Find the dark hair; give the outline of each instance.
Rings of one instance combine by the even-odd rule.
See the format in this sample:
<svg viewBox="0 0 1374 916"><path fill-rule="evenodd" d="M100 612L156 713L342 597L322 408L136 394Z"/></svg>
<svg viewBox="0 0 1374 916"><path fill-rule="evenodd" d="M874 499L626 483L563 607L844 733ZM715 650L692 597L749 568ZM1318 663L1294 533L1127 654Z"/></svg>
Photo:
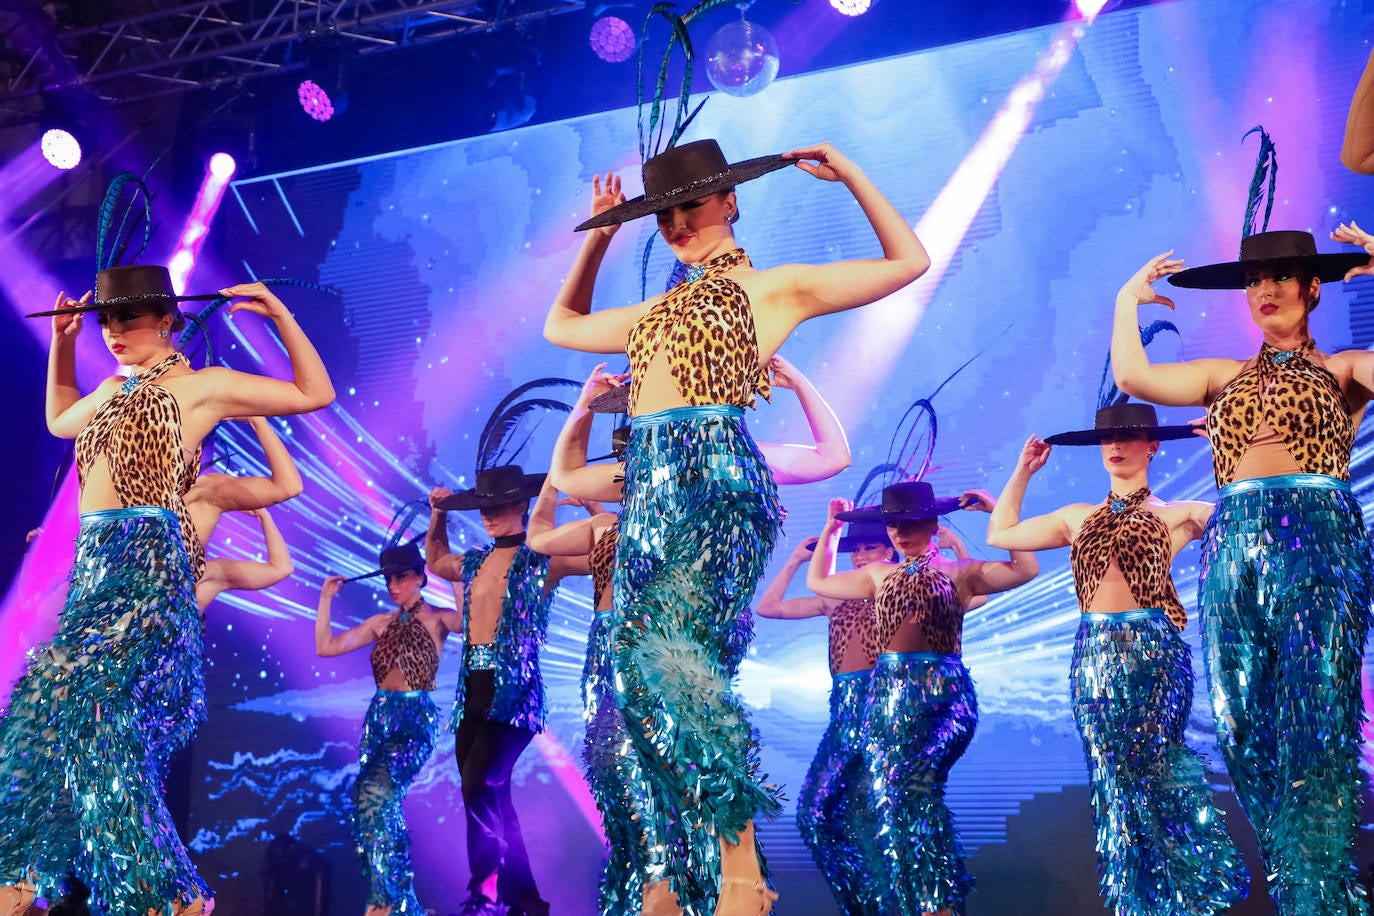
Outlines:
<svg viewBox="0 0 1374 916"><path fill-rule="evenodd" d="M172 316L173 320L171 327L171 332L180 332L185 328L186 320L176 303L169 300L157 299L152 299L142 302L131 302L99 309L97 313L97 320L100 325L108 324L108 313L120 308L129 308L144 310L157 317Z"/></svg>

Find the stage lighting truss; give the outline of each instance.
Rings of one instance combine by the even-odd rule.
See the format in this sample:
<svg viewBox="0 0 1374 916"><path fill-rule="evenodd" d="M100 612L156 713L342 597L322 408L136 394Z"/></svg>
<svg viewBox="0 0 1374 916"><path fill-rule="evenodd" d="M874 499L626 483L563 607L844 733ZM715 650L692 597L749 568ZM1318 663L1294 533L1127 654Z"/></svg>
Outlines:
<svg viewBox="0 0 1374 916"><path fill-rule="evenodd" d="M0 127L34 120L42 110L41 91L65 87L86 87L109 103L128 103L198 88L208 88L300 69L304 66L291 49L300 42L331 34L350 46L356 55L418 45L467 33L484 32L585 8L584 0L523 0L494 4L469 0L252 0L219 0L166 5L168 9L121 18L88 28L66 31L26 10L16 12L0 7Z"/></svg>

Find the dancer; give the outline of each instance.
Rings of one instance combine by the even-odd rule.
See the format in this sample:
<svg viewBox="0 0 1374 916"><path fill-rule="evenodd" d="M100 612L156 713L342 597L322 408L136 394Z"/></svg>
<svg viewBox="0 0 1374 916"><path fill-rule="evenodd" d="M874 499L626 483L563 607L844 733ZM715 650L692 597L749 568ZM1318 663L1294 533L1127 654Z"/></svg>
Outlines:
<svg viewBox="0 0 1374 916"><path fill-rule="evenodd" d="M544 687L539 665L539 652L545 640L552 592L563 577L590 574L587 557L550 557L530 549L525 542L529 499L539 491L545 476L525 474L519 466L507 465L477 471L474 487L455 494L440 486L430 493L432 516L425 547L429 570L452 583L460 602L465 649L461 664L452 722L466 818L471 893L462 910L465 916L494 916L499 901L509 916L548 916L549 904L539 895L511 797L510 776L519 756L545 725ZM447 511L479 511L484 528L494 544L455 555L448 547Z"/></svg>
<svg viewBox="0 0 1374 916"><path fill-rule="evenodd" d="M1306 232L1266 231L1244 238L1239 260L1185 271L1170 251L1151 259L1125 283L1117 296L1111 358L1116 385L1132 396L1164 405L1205 405L1219 497L1202 546L1199 598L1203 648L1219 742L1238 797L1256 831L1279 914L1363 914L1369 912L1351 861L1365 779L1360 767L1361 667L1369 615L1371 555L1361 510L1349 487L1349 462L1357 425L1374 387L1374 352L1320 353L1308 331L1308 314L1320 299L1321 283L1371 272L1374 261L1360 254L1317 254L1314 238ZM1152 365L1136 331L1138 306L1162 300L1151 285L1165 276L1182 288L1245 289L1251 320L1264 336L1259 354L1246 360L1214 358ZM1374 240L1353 225L1340 227L1332 237L1374 248Z"/></svg>
<svg viewBox="0 0 1374 916"><path fill-rule="evenodd" d="M269 472L269 477L231 475L200 472L184 499L187 511L202 544L208 544L223 512L231 511L253 511L266 508L295 497L303 491L301 476L282 441L264 417L251 417L247 420L262 446Z"/></svg>
<svg viewBox="0 0 1374 916"><path fill-rule="evenodd" d="M646 896L646 909L674 912L679 905L694 916L768 913L774 894L766 887L754 841L754 818L778 811L777 793L758 783L756 746L747 716L730 688L723 655L772 549L781 515L773 480L743 423L743 409L768 390L766 363L801 320L870 303L907 285L929 268L929 258L908 224L856 165L827 143L729 166L714 140L678 145L644 162L645 196L626 203L616 176L594 179L590 231L546 320L545 335L557 345L593 352L627 352L633 373L630 407L633 431L626 454L625 495L615 577L617 694L631 737L654 787L658 835L665 836L669 862ZM873 260L755 270L734 239L731 225L739 211L734 186L794 162L817 178L845 183L870 221L885 255ZM595 275L617 224L656 213L660 231L679 260L692 266L687 279L663 295L640 305L590 311Z"/></svg>
<svg viewBox="0 0 1374 916"><path fill-rule="evenodd" d="M196 602L202 613L224 590L263 590L279 583L293 574L294 568L288 548L278 528L265 508L244 511L258 520L262 528L267 557L266 561L234 560L217 557L207 559L201 576L195 584Z"/></svg>
<svg viewBox="0 0 1374 916"><path fill-rule="evenodd" d="M587 729L583 753L588 782L601 812L608 850L600 891L600 914L637 913L641 910L644 874L663 871L661 855L649 866L646 858L662 846L644 831L653 824L643 813L649 792L614 700L612 580L618 532L618 516L599 507L600 501L620 501L624 466L618 462L626 444L619 429L613 433L612 464L588 466L587 452L594 409L611 401L624 377L604 374L604 363L594 368L559 435L549 477L532 513L528 535L530 548L553 555L588 556L593 580L593 616L582 680L582 692ZM803 374L777 354L769 362L773 386L795 391L816 442L813 446L758 444L778 483L804 483L831 477L849 466L850 454L843 430L828 404ZM551 484L560 479L570 481L570 496L586 505L592 517L556 526L557 492ZM748 613L741 616L729 667L732 677L753 628Z"/></svg>
<svg viewBox="0 0 1374 916"><path fill-rule="evenodd" d="M114 916L201 912L210 893L188 858L160 795L160 762L149 758L158 724L179 712L191 719L203 714L202 640L193 587L203 561L201 545L182 501L197 468L200 442L216 423L229 416L298 414L327 405L334 398L329 376L313 346L282 302L259 282L230 287L220 294L245 300L232 305L231 312L252 312L273 320L292 364L294 379L278 380L215 367L193 370L168 336L183 322L166 268L127 265L99 271L95 292L75 301L59 293L52 323L47 404L48 429L60 437L76 439L82 521L69 594L53 641L33 659L13 693L0 729L0 881L0 914L20 912L37 897L58 898L69 872L90 888L92 909ZM105 344L120 365L133 370L128 377L112 376L83 398L76 386L75 345L84 312L97 311Z"/></svg>
<svg viewBox="0 0 1374 916"><path fill-rule="evenodd" d="M428 694L435 689L437 670L447 635L462 632L462 620L458 613L430 606L421 596L428 579L418 547L414 541L381 550L378 570L355 578L385 577L387 591L396 608L336 634L331 631L331 601L349 579L336 575L323 580L315 627L316 652L321 657L339 656L372 644L371 665L377 689L368 709L361 740L359 773L351 792L350 824L359 860L370 885L365 916L426 913L415 895L409 838L403 807L407 789L431 755L437 740L439 712Z"/></svg>
<svg viewBox="0 0 1374 916"><path fill-rule="evenodd" d="M1081 615L1069 679L1074 716L1083 744L1091 781L1101 891L1118 916L1204 916L1222 911L1246 895L1250 879L1214 805L1201 758L1185 744L1184 734L1192 707L1193 673L1190 648L1181 637L1187 618L1172 581L1171 563L1181 549L1201 536L1214 507L1202 501L1164 502L1150 492L1148 473L1162 440L1196 439L1194 426L1159 426L1152 405L1121 402L1098 409L1094 428L1028 440L990 518L987 540L992 547L1037 551L1068 546ZM1110 484L1108 496L1098 504L1076 503L1022 522L1020 512L1028 482L1049 460L1052 445L1099 445Z"/></svg>
<svg viewBox="0 0 1374 916"><path fill-rule="evenodd" d="M1039 573L1035 555L1014 550L1007 561L947 560L934 542L940 516L966 503L971 510L990 511L995 502L983 491L969 491L962 497L936 498L930 483L910 480L883 488L881 505L854 509L850 500L834 499L808 568L807 587L822 597L843 601L873 600L878 651L860 729L872 815L879 828L863 838L874 912L912 916L931 913L962 914L965 897L972 883L943 793L948 774L971 740L978 718L974 685L961 659L962 622L970 599L1018 587ZM842 523L885 524L890 540L902 556L901 563L877 561L841 574L833 571Z"/></svg>

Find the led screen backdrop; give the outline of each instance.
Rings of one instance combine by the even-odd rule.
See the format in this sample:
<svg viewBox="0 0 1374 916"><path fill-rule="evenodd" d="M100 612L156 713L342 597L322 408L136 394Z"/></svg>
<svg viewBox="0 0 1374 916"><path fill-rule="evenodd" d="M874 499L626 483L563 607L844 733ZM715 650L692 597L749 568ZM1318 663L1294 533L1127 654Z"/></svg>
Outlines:
<svg viewBox="0 0 1374 916"><path fill-rule="evenodd" d="M1347 174L1337 162L1346 104L1369 49L1371 4L1278 1L1168 4L1106 16L1090 27L1036 30L779 82L756 99L711 98L690 135L716 137L736 160L828 139L858 162L918 229L937 262L929 275L886 303L803 326L782 351L830 397L853 444L854 466L832 481L784 490L789 517L770 575L796 545L819 529L830 496L852 496L866 469L884 458L896 418L975 353L986 351L935 398L940 430L930 479L943 494L979 486L998 492L1025 439L1091 423L1116 289L1150 256L1173 247L1193 265L1234 257L1255 147L1240 136L1258 122L1275 137L1281 166L1272 228L1310 228L1320 240L1344 218L1374 220L1374 180ZM220 913L257 914L284 861L321 878L336 914L360 910L364 892L341 820L363 714L373 688L365 655L317 660L311 622L322 578L370 570L391 517L434 485L469 486L477 432L494 403L513 386L538 376L584 377L600 359L557 349L541 338L542 317L581 241L570 229L587 212L592 174L614 168L638 191L635 112L621 111L235 184L215 231L218 265L203 265L192 284L252 276L317 281L340 291L282 290L324 353L340 395L332 409L278 423L306 477L306 494L273 511L293 548L296 576L266 594L226 595L208 610L211 716L193 750L183 796L197 860L220 892ZM979 880L970 913L1098 913L1085 769L1068 708L1067 669L1077 614L1064 551L1043 555L1040 578L968 615L963 645L980 694L981 725L949 789ZM560 914L592 914L598 861L596 813L580 774L581 723L577 684L591 609L585 580L559 589L545 661L551 728L523 757L516 797L539 880ZM826 624L762 621L738 682L762 738L766 771L794 797L826 718ZM787 169L740 188L739 239L758 266L874 256L879 247L845 189ZM467 887L462 810L449 735L409 794L420 898L441 914L455 910ZM1177 293L1180 341L1164 340L1155 358L1251 354L1259 345L1240 294ZM761 832L787 914L835 912L792 823L792 810ZM1027 513L1101 498L1107 485L1096 449L1058 449L1026 500ZM1370 344L1374 281L1326 288L1313 330L1325 350ZM1212 498L1210 458L1203 442L1169 443L1156 467L1155 490L1166 498ZM653 223L622 228L600 273L599 307L640 299L640 256ZM215 352L232 365L284 368L280 347L246 315L214 331ZM807 427L791 394L781 391L749 419L761 441L806 441ZM386 601L375 580L349 585L335 601L335 621L357 622ZM259 553L251 520L226 519L209 554ZM247 429L224 436L222 465L242 474L259 468ZM986 518L963 513L951 520L977 556L997 556L981 541ZM522 460L528 470L544 470L557 421L552 419ZM1186 606L1195 605L1195 548L1182 555L1176 580ZM1214 756L1201 680L1190 739ZM445 653L436 700L450 707L459 646ZM671 263L661 243L648 260L648 291L661 290ZM454 545L482 542L475 517L452 517ZM1356 478L1368 480L1369 437L1360 437ZM1241 819L1231 819L1239 841L1254 846ZM1167 421L1185 421L1197 412L1165 411ZM453 603L433 579L432 601ZM1254 900L1236 912L1268 912Z"/></svg>

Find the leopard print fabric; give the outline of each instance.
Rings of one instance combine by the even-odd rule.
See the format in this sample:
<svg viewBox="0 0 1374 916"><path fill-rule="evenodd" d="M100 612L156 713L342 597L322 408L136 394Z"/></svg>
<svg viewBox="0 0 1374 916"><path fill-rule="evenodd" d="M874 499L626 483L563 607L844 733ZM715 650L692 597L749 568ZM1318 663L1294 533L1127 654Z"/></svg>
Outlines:
<svg viewBox="0 0 1374 916"><path fill-rule="evenodd" d="M870 599L850 599L842 602L829 613L829 662L831 676L841 673L851 645L856 641L860 643L861 663L849 670L868 670L874 666L879 648L874 602Z"/></svg>
<svg viewBox="0 0 1374 916"><path fill-rule="evenodd" d="M204 568L204 551L183 499L195 480L199 461L199 448L190 458L184 453L181 418L178 403L167 389L155 382L173 367L190 363L177 350L147 371L139 374L136 384L128 383L102 404L77 437L74 448L79 481L84 488L87 470L98 457L106 457L114 490L122 506L155 506L173 510L180 520L184 545L191 560L194 576L199 580Z"/></svg>
<svg viewBox="0 0 1374 916"><path fill-rule="evenodd" d="M400 670L410 690L433 691L436 687L436 675L440 657L432 636L415 613L424 604L420 603L396 614L371 649L370 660L376 684L380 686L393 669Z"/></svg>
<svg viewBox="0 0 1374 916"><path fill-rule="evenodd" d="M761 368L755 327L748 297L739 284L721 274L737 266L751 266L743 249L735 249L704 264L705 272L696 282L685 280L667 292L632 328L627 351L632 370L630 414L636 416L639 391L646 370L661 347L665 347L670 372L685 403L694 406L720 404L754 407L756 391L768 399L770 392L770 378L766 367Z"/></svg>
<svg viewBox="0 0 1374 916"><path fill-rule="evenodd" d="M1310 340L1290 356L1268 344L1221 391L1207 407L1207 427L1213 453L1217 487L1231 483L1241 460L1262 420L1279 436L1301 471L1349 481L1349 462L1356 432L1347 401L1335 377L1314 359L1315 345Z"/></svg>
<svg viewBox="0 0 1374 916"><path fill-rule="evenodd" d="M1085 520L1070 548L1070 559L1079 603L1083 612L1090 608L1097 589L1113 562L1120 569L1138 608L1156 608L1164 610L1170 623L1182 633L1188 620L1171 577L1171 544L1168 528L1160 518L1143 507L1151 492L1146 486L1123 498L1111 492L1105 504Z"/></svg>
<svg viewBox="0 0 1374 916"><path fill-rule="evenodd" d="M614 570L615 552L619 533L617 517L600 535L594 543L588 555L593 585L593 606L596 611L610 606L610 589Z"/></svg>
<svg viewBox="0 0 1374 916"><path fill-rule="evenodd" d="M926 644L926 651L945 654L959 654L961 650L962 624L965 611L952 580L945 572L931 563L929 553L909 559L887 575L879 588L876 600L877 642L886 652L890 641L904 623L913 620L917 622Z"/></svg>

